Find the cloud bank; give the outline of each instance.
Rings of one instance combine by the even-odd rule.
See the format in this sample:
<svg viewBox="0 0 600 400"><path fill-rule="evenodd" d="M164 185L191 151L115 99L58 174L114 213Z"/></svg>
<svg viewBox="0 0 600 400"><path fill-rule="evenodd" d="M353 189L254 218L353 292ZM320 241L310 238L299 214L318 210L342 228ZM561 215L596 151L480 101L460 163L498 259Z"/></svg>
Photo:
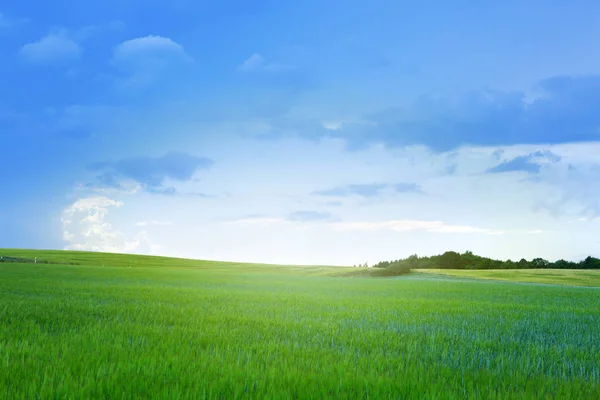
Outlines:
<svg viewBox="0 0 600 400"><path fill-rule="evenodd" d="M437 152L451 151L462 146L502 146L524 144L536 144L541 145L595 141L600 140L600 75L583 76L557 76L539 81L531 91L518 91L508 92L493 90L474 91L455 98L423 97L407 108L394 107L364 116L361 120L369 124L347 122L335 125L335 129L313 129L309 135L338 137L346 140L350 149L360 149L378 143L394 148L415 145L425 145ZM529 92L535 92L533 99Z"/></svg>

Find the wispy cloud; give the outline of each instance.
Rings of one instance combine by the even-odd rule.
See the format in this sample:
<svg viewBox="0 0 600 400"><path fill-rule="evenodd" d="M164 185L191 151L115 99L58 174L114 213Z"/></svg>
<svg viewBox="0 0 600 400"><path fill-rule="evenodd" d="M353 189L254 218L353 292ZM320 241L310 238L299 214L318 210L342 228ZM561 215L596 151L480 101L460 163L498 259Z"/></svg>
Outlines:
<svg viewBox="0 0 600 400"><path fill-rule="evenodd" d="M242 218L223 222L223 224L227 225L240 226L255 226L268 227L283 224L290 223L290 221L284 218L263 216L257 216L255 217L251 216Z"/></svg>
<svg viewBox="0 0 600 400"><path fill-rule="evenodd" d="M267 227L272 227L284 225L294 226L292 225L300 226L307 222L318 222L320 226L326 227L338 231L371 231L388 230L400 232L414 232L418 231L445 234L484 234L488 235L519 234L540 234L546 232L538 229L524 230L504 230L494 229L465 225L458 225L450 224L440 221L416 220L361 221L340 221L340 219L326 213L312 212L300 212L297 218L292 218L293 213L286 218L265 216L247 217L235 220L224 222L228 225Z"/></svg>
<svg viewBox="0 0 600 400"><path fill-rule="evenodd" d="M243 72L256 72L260 71L269 72L281 72L288 71L293 69L293 67L280 64L276 63L268 62L258 53L254 53L240 65L238 67L238 71Z"/></svg>
<svg viewBox="0 0 600 400"><path fill-rule="evenodd" d="M173 222L167 221L160 221L153 220L149 221L141 221L134 224L136 226L142 227L149 226L171 226Z"/></svg>
<svg viewBox="0 0 600 400"><path fill-rule="evenodd" d="M328 221L330 220L337 219L332 214L327 212L311 211L297 211L288 215L288 218L290 221L303 222Z"/></svg>
<svg viewBox="0 0 600 400"><path fill-rule="evenodd" d="M322 123L323 127L328 130L336 131L343 128L343 127L348 125L352 126L353 125L369 125L374 127L375 123L369 121L363 120L352 120L349 119L345 120L332 120L326 121Z"/></svg>
<svg viewBox="0 0 600 400"><path fill-rule="evenodd" d="M153 194L168 196L173 196L177 194L178 193L176 188L172 187L163 187L147 186L146 189L147 192Z"/></svg>
<svg viewBox="0 0 600 400"><path fill-rule="evenodd" d="M297 104L302 99L302 94L318 88L320 84L314 72L305 66L280 63L266 60L262 55L255 53L234 68L238 72L234 78L239 87L236 91L234 98L230 99L225 107L227 118L232 119L232 112L254 120L269 119L269 125L273 126L275 121L285 116L293 105ZM265 139L278 137L282 131L262 137ZM284 130L289 131L289 126Z"/></svg>
<svg viewBox="0 0 600 400"><path fill-rule="evenodd" d="M518 156L512 159L504 161L495 167L490 168L485 172L492 173L517 172L524 172L532 174L539 173L542 165L549 163L557 162L561 160L561 157L549 151L540 151L532 153L526 155Z"/></svg>
<svg viewBox="0 0 600 400"><path fill-rule="evenodd" d="M462 225L455 225L447 224L441 221L404 220L391 220L389 221L367 222L363 221L353 222L341 222L331 224L332 228L340 230L357 230L361 231L380 230L392 230L401 232L418 231L423 231L437 233L469 233L492 234L504 234L505 231Z"/></svg>
<svg viewBox="0 0 600 400"><path fill-rule="evenodd" d="M88 166L90 170L103 172L97 177L99 183L103 186L118 189L124 188L123 182L128 180L137 183L148 193L167 195L174 195L178 193L174 187L165 187L164 184L167 179L183 182L191 180L197 170L209 168L213 163L211 159L204 157L197 157L181 152L171 152L161 157L143 157L124 159L114 162L105 162L95 163ZM202 195L197 192L192 195Z"/></svg>
<svg viewBox="0 0 600 400"><path fill-rule="evenodd" d="M543 183L550 185L554 189L552 193L538 200L532 209L537 212L542 211L556 218L567 216L571 218L577 218L594 219L600 217L600 164L593 162L589 163L581 163L576 166L572 164L568 164L565 168L557 173L544 175Z"/></svg>
<svg viewBox="0 0 600 400"><path fill-rule="evenodd" d="M146 192L152 194L166 196L192 197L205 198L212 198L216 196L210 195L205 193L197 192L183 192L178 190L174 187L148 187L148 185L145 189Z"/></svg>
<svg viewBox="0 0 600 400"><path fill-rule="evenodd" d="M378 197L384 190L389 190L396 193L422 193L419 185L412 183L398 183L394 184L378 183L372 183L370 184L352 184L344 186L335 187L330 189L315 191L313 194L324 196L345 197L351 196L370 197Z"/></svg>
<svg viewBox="0 0 600 400"><path fill-rule="evenodd" d="M67 35L66 31L62 30L60 31L51 33L43 37L38 41L26 44L21 48L20 53L23 58L32 63L39 64L65 64L77 59L81 56L82 50L81 46Z"/></svg>

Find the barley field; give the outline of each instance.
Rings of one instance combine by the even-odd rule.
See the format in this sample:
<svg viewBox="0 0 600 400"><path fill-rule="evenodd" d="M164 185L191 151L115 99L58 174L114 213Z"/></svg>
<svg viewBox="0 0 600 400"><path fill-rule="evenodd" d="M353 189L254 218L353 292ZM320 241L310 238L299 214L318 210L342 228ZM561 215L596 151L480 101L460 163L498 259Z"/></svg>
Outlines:
<svg viewBox="0 0 600 400"><path fill-rule="evenodd" d="M581 269L577 270L563 269L536 269L490 270L455 270L433 269L421 269L414 272L422 273L457 277L496 280L500 281L530 283L553 284L562 285L592 287L600 287L600 270Z"/></svg>
<svg viewBox="0 0 600 400"><path fill-rule="evenodd" d="M69 399L73 398L146 399L186 398L213 399L270 398L322 399L327 398L378 399L430 398L531 399L600 398L600 293L599 289L551 285L528 285L417 274L394 278L363 278L354 268L279 266L86 253L0 250L2 254L50 260L58 264L0 263L0 399Z"/></svg>

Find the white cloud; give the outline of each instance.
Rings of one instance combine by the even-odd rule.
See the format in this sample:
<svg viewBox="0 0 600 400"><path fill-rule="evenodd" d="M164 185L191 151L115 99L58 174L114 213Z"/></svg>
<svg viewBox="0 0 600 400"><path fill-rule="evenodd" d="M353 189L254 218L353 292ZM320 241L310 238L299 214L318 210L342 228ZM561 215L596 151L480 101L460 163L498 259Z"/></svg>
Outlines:
<svg viewBox="0 0 600 400"><path fill-rule="evenodd" d="M129 239L121 232L113 227L114 226L105 220L111 209L122 207L125 203L102 196L93 196L78 200L62 211L63 238L67 243L64 250L77 250L98 251L122 253L132 253L155 254L159 251L159 247L150 242L145 231L138 232Z"/></svg>
<svg viewBox="0 0 600 400"><path fill-rule="evenodd" d="M159 221L154 220L150 221L144 221L138 222L133 225L143 227L146 226L171 226L172 224L171 222L167 221Z"/></svg>
<svg viewBox="0 0 600 400"><path fill-rule="evenodd" d="M444 222L438 221L402 220L390 220L392 221L368 222L346 222L332 223L331 225L334 229L345 230L377 230L384 229L402 232L417 231L423 231L437 233L472 233L495 234L502 234L506 232L499 230L488 229L470 226L445 224Z"/></svg>
<svg viewBox="0 0 600 400"><path fill-rule="evenodd" d="M311 223L331 228L334 230L351 231L360 231L389 230L401 232L420 231L435 233L473 233L490 234L494 235L507 233L507 231L482 228L478 227L461 225L453 225L438 221L406 220L391 220L389 221L347 221L343 222L321 221L310 221ZM249 217L225 222L226 225L253 226L270 227L280 225L286 225L300 227L306 227L311 224L304 222L296 221L284 218L274 217ZM541 233L544 231L534 230L529 233Z"/></svg>
<svg viewBox="0 0 600 400"><path fill-rule="evenodd" d="M132 180L128 179L123 179L119 181L119 186L115 187L105 186L106 187L98 186L94 186L90 187L86 185L81 185L77 188L85 190L90 190L96 193L107 196L114 195L121 195L126 194L130 195L135 194L141 191L142 185Z"/></svg>
<svg viewBox="0 0 600 400"><path fill-rule="evenodd" d="M324 121L322 124L325 129L334 131L338 130L342 128L346 125L352 124L353 125L368 125L375 126L376 124L372 122L363 120L343 119L339 120L334 120Z"/></svg>
<svg viewBox="0 0 600 400"><path fill-rule="evenodd" d="M187 55L182 45L169 38L152 35L138 38L125 41L115 47L112 61L116 64L128 64L132 63L139 64L143 63L142 59L154 58L167 57L173 57L185 61L192 61L191 57Z"/></svg>
<svg viewBox="0 0 600 400"><path fill-rule="evenodd" d="M153 83L161 76L166 76L166 71L181 65L187 65L193 63L193 59L185 51L183 46L169 38L159 36L149 35L149 36L128 40L117 45L114 49L111 64L123 73L124 77L118 82L121 86L126 88L146 86Z"/></svg>
<svg viewBox="0 0 600 400"><path fill-rule="evenodd" d="M600 144L582 145L579 152L570 151L564 153L562 164L553 165L541 171L538 184L548 188L546 195L538 197L534 210L547 213L557 218L567 217L574 218L595 219L600 217L600 166L595 155L600 149Z"/></svg>
<svg viewBox="0 0 600 400"><path fill-rule="evenodd" d="M243 218L224 222L225 225L229 225L252 226L260 226L265 227L284 224L291 224L292 222L282 218L270 217L250 217L248 218Z"/></svg>
<svg viewBox="0 0 600 400"><path fill-rule="evenodd" d="M345 123L345 121L341 120L337 120L339 121L328 121L323 123L323 127L328 130L338 130L342 128L342 127Z"/></svg>
<svg viewBox="0 0 600 400"><path fill-rule="evenodd" d="M249 71L259 69L264 66L265 62L263 58L260 54L254 53L256 54L253 54L240 65L239 68L240 71Z"/></svg>
<svg viewBox="0 0 600 400"><path fill-rule="evenodd" d="M254 53L240 65L238 67L238 71L245 72L255 72L260 71L279 72L290 71L294 69L293 67L281 64L268 62L258 53Z"/></svg>
<svg viewBox="0 0 600 400"><path fill-rule="evenodd" d="M44 64L63 64L79 58L82 52L80 45L68 37L65 31L58 31L60 32L51 33L45 36L38 41L26 44L21 49L19 54L31 63Z"/></svg>

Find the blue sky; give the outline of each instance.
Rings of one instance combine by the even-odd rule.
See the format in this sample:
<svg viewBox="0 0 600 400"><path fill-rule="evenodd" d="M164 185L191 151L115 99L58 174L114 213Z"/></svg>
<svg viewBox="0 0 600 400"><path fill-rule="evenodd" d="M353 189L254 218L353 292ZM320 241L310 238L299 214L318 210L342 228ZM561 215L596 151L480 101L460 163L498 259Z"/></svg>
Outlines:
<svg viewBox="0 0 600 400"><path fill-rule="evenodd" d="M600 56L596 43L600 33L600 3L583 1L572 4L509 1L478 5L465 1L403 3L392 1L201 1L91 1L75 4L61 0L53 2L7 1L0 6L0 178L0 247L57 248L112 251L240 261L347 265L457 250L506 259L542 257L578 260L588 255L600 256L600 157Z"/></svg>

